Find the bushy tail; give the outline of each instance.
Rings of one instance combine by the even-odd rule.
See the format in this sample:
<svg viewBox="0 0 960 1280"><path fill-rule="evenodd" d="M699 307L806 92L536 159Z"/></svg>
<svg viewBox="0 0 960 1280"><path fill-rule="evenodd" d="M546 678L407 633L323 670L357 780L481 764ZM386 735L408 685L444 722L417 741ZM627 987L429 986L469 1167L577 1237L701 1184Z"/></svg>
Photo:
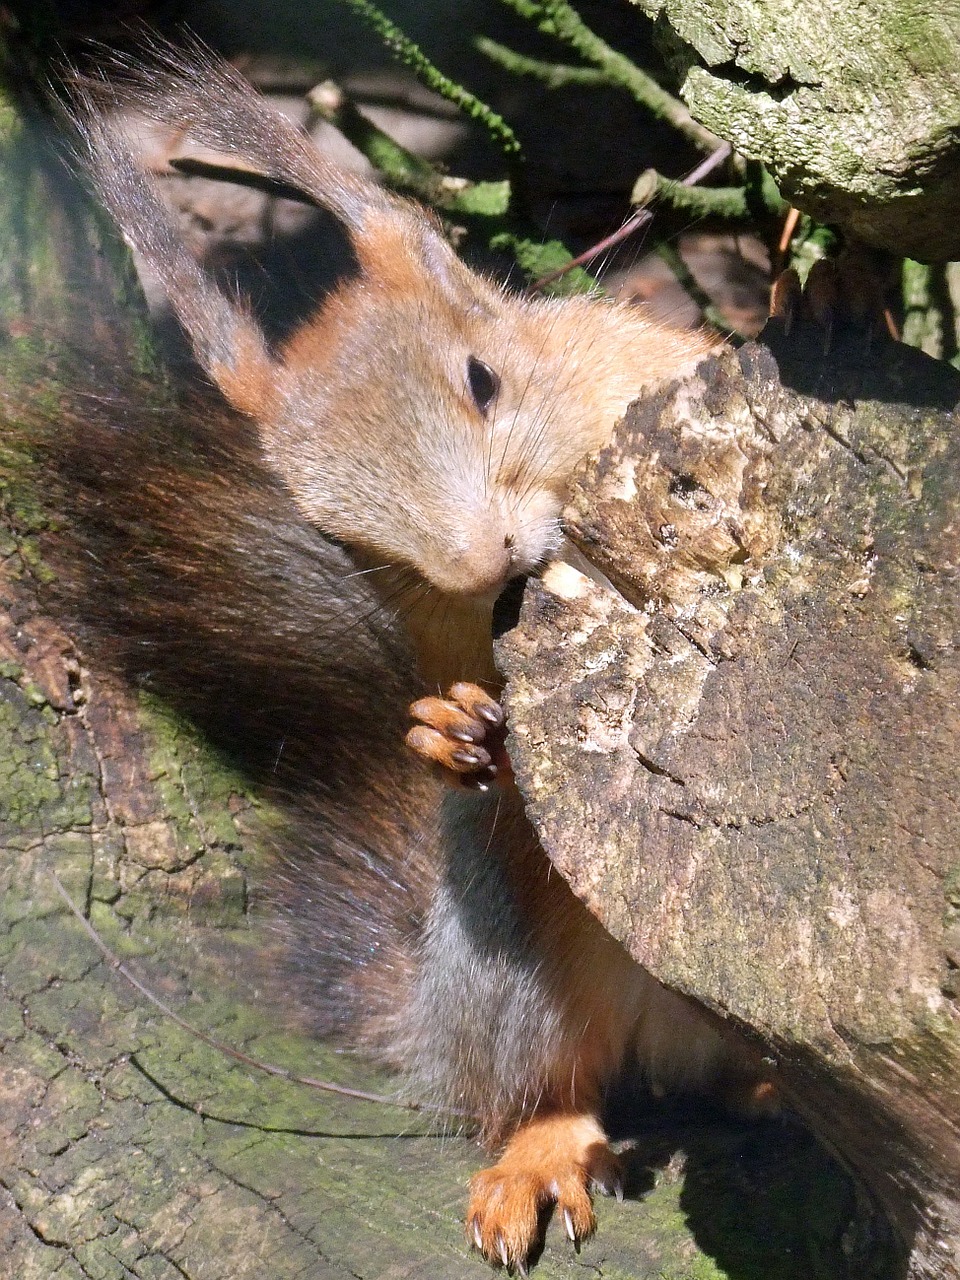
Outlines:
<svg viewBox="0 0 960 1280"><path fill-rule="evenodd" d="M151 404L151 390L100 364L96 380L64 397L56 422L32 444L44 508L54 516L42 552L56 573L44 590L44 608L78 638L92 669L113 671L132 686L150 691L199 727L205 740L226 754L273 816L264 835L273 857L253 874L284 942L273 965L282 1006L322 1033L341 1030L370 1041L404 1001L419 930L437 875L429 828L437 784L422 771L403 745L406 702L421 689L403 642L343 550L303 523L288 496L259 459L254 432L209 394L194 402Z"/></svg>

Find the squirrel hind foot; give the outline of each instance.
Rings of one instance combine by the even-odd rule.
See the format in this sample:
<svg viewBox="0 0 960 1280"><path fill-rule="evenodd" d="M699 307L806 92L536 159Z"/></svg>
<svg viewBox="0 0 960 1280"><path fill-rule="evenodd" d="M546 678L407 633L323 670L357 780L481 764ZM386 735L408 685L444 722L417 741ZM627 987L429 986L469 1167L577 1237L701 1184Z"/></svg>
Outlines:
<svg viewBox="0 0 960 1280"><path fill-rule="evenodd" d="M590 1192L597 1191L623 1199L621 1161L609 1147L606 1135L594 1115L581 1113L561 1113L535 1117L520 1125L497 1164L476 1174L470 1184L471 1195L467 1216L467 1237L489 1262L522 1272L541 1249L547 1217L554 1206L567 1237L575 1247L592 1234L596 1225Z"/></svg>

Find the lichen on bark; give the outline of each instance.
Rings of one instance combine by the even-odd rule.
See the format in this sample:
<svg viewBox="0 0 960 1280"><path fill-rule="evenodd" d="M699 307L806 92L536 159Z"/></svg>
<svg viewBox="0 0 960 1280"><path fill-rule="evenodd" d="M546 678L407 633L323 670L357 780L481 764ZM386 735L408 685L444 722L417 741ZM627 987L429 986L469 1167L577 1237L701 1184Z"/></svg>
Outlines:
<svg viewBox="0 0 960 1280"><path fill-rule="evenodd" d="M742 154L766 163L786 198L821 221L840 224L865 242L925 261L960 258L960 132L960 14L952 0L876 0L854 5L835 0L791 4L744 3L739 0L634 0L656 23L681 80L681 93L695 118L732 144Z"/></svg>

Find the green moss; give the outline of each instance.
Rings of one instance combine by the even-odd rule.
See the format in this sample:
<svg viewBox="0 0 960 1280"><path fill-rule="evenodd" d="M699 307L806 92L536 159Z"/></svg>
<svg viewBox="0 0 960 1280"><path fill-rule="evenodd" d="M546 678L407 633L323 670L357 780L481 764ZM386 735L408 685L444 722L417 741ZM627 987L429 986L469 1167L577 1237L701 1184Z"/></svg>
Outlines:
<svg viewBox="0 0 960 1280"><path fill-rule="evenodd" d="M22 128L22 123L18 113L14 108L6 94L0 94L0 148L10 147L20 135Z"/></svg>
<svg viewBox="0 0 960 1280"><path fill-rule="evenodd" d="M46 1127L36 1135L35 1148L39 1153L54 1153L87 1134L91 1122L100 1110L101 1102L99 1092L94 1083L76 1069L69 1069L59 1073L51 1083L48 1100L57 1113L57 1122L55 1126Z"/></svg>
<svg viewBox="0 0 960 1280"><path fill-rule="evenodd" d="M198 853L211 843L236 848L241 842L229 807L233 796L250 798L247 783L225 756L211 747L196 728L155 695L141 693L138 698L143 727L151 739L149 758L153 776L163 803L164 814L176 820L187 847Z"/></svg>
<svg viewBox="0 0 960 1280"><path fill-rule="evenodd" d="M494 237L490 246L495 250L510 253L528 277L535 280L548 275L565 266L572 257L565 246L559 241L534 241L516 233L505 232ZM590 292L596 289L596 281L581 268L576 268L561 276L547 292L563 295Z"/></svg>
<svg viewBox="0 0 960 1280"><path fill-rule="evenodd" d="M76 767L70 770L58 730L59 721L41 693L30 685L25 689L9 678L0 681L0 838L5 836L13 846L26 847L45 833L91 825L91 791L96 779Z"/></svg>
<svg viewBox="0 0 960 1280"><path fill-rule="evenodd" d="M225 755L210 746L196 727L156 696L140 694L139 717L147 742L150 781L155 790L157 821L127 833L123 876L124 896L117 909L128 919L160 909L189 913L223 928L245 922L248 894L243 859L257 843L257 834L282 823L281 817L251 793L248 782Z"/></svg>
<svg viewBox="0 0 960 1280"><path fill-rule="evenodd" d="M5 439L0 447L0 549L7 562L7 570L16 579L30 577L40 583L50 583L56 576L44 559L39 546L38 535L55 527L55 523L36 490L34 476L36 463L34 452L25 441L31 430L14 419L4 422ZM34 365L33 356L24 361L15 361L9 374L11 387L23 380L24 364ZM38 385L50 392L50 383L44 382ZM35 403L30 413L37 413ZM31 400L34 386L34 382L31 386Z"/></svg>

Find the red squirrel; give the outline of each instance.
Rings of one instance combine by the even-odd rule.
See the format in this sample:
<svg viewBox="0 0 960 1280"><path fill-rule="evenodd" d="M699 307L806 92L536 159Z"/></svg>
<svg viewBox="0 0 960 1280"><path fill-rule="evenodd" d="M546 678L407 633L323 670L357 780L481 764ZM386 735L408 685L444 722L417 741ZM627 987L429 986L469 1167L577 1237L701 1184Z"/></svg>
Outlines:
<svg viewBox="0 0 960 1280"><path fill-rule="evenodd" d="M242 523L244 501L267 523L271 504L306 576L335 591L336 572L309 568L308 534L288 534L298 518L325 537L321 558L340 557L340 581L363 573L362 589L402 618L417 675L400 660L367 696L373 707L355 749L317 763L339 779L322 823L334 852L314 875L327 874L361 941L333 946L337 991L351 990L359 1036L405 1073L413 1095L479 1117L485 1140L505 1147L496 1164L472 1179L467 1237L491 1261L522 1270L539 1243L544 1207L555 1205L574 1243L594 1230L591 1190L621 1193L620 1170L599 1119L604 1091L625 1072L661 1091L700 1090L758 1112L775 1106L775 1094L756 1057L714 1018L655 982L594 919L550 866L505 769L494 779L501 721L491 635L493 602L510 580L537 569L561 550L560 514L570 470L603 443L632 399L653 383L691 368L713 345L703 334L665 329L636 308L591 298L537 299L512 294L475 273L456 257L436 220L420 207L329 163L292 124L275 114L229 66L197 52L160 54L146 71L130 67L112 84L79 86L74 107L91 183L128 242L158 277L203 369L231 408L251 423L263 462L229 463L232 519ZM118 104L177 128L192 142L232 158L336 217L348 237L357 265L292 333L273 349L246 308L225 295L184 246L154 180L144 172L110 114ZM487 790L439 788L418 763L396 764L401 702L453 685L452 697L417 697L411 747L455 773L492 783ZM357 659L343 659L343 681L357 705ZM291 723L331 714L290 701ZM377 901L392 922L390 940L377 934ZM383 751L372 744L378 701L382 705ZM311 613L303 585L293 583L288 598ZM256 637L237 635L241 654L256 647ZM207 459L219 465L208 428ZM345 804L355 768L354 809ZM230 648L221 627L211 642ZM299 893L294 869L287 897Z"/></svg>

